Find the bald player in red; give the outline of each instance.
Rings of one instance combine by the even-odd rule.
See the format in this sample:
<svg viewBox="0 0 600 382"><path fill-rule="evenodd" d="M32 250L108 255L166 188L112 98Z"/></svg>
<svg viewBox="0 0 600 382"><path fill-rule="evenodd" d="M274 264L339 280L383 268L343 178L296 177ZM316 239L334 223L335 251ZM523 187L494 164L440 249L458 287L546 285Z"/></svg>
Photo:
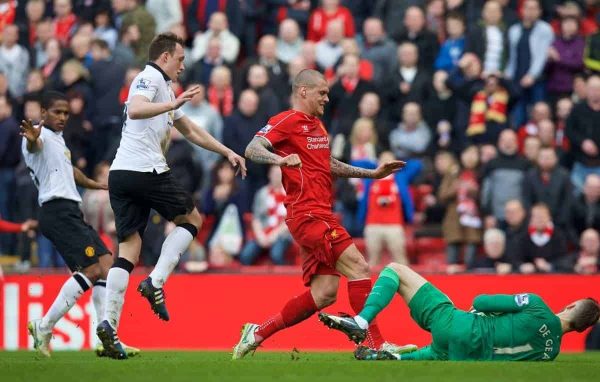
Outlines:
<svg viewBox="0 0 600 382"><path fill-rule="evenodd" d="M233 359L239 359L252 352L266 339L278 331L301 322L320 310L334 303L336 299L340 275L347 277L350 304L355 312L360 312L371 288L370 270L367 263L347 232L338 222L332 212L332 177L383 178L401 169L405 163L401 161L393 161L381 164L377 169L371 170L350 166L331 157L328 134L319 118L323 115L325 105L328 101L329 88L325 79L319 72L307 69L300 72L295 78L292 85L292 109L274 116L256 135L246 149L245 157L257 163L281 166L286 198L284 202L287 210L286 222L294 239L301 247L304 256L303 269L304 284L310 289L288 301L281 311L260 325L249 323L244 324L240 341L234 348ZM402 350L384 341L377 326L370 324L367 339L369 346L375 349L385 348L392 352Z"/></svg>

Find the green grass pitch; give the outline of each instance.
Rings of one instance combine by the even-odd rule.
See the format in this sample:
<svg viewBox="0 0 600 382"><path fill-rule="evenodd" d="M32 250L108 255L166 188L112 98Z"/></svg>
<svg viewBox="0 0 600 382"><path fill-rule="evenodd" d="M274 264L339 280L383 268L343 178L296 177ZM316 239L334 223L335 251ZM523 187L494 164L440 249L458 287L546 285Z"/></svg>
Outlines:
<svg viewBox="0 0 600 382"><path fill-rule="evenodd" d="M25 381L29 382L46 381L66 382L70 381L103 382L125 381L129 382L172 381L237 381L241 382L258 381L264 382L309 381L345 382L354 381L368 382L373 381L415 382L422 381L507 381L511 382L524 381L600 381L600 352L580 354L562 354L552 363L450 362L356 362L349 353L303 353L260 352L243 360L232 362L227 352L144 352L139 356L123 362L97 357L91 352L55 352L50 360L31 352L0 352L0 381Z"/></svg>

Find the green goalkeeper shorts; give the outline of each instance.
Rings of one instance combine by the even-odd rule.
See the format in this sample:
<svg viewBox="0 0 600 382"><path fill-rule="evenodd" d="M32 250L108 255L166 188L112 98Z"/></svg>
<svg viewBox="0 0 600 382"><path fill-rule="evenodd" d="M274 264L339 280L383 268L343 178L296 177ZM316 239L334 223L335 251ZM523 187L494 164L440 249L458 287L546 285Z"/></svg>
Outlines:
<svg viewBox="0 0 600 382"><path fill-rule="evenodd" d="M425 283L417 292L409 303L412 318L420 327L432 334L432 350L439 359L463 360L468 359L481 359L481 332L474 324L475 315L466 312L456 308L450 299L438 289L430 283Z"/></svg>
<svg viewBox="0 0 600 382"><path fill-rule="evenodd" d="M442 359L447 359L448 346L452 332L453 319L456 312L460 312L446 295L430 283L426 283L419 289L408 304L413 320L423 329L431 332L433 340L432 345L432 350Z"/></svg>

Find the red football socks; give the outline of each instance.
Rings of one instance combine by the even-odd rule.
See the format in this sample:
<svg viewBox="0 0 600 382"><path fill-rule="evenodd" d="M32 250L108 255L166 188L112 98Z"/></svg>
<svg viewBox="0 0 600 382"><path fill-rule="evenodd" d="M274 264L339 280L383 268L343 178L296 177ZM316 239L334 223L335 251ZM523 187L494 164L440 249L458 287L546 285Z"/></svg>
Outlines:
<svg viewBox="0 0 600 382"><path fill-rule="evenodd" d="M348 293L350 305L356 314L360 313L372 288L372 284L371 279L363 279L357 280L348 281ZM369 328L367 334L366 343L370 348L378 350L384 342L384 340L377 325L376 320L374 320L369 324Z"/></svg>
<svg viewBox="0 0 600 382"><path fill-rule="evenodd" d="M256 338L260 343L277 332L283 329L294 325L301 322L314 314L318 310L310 290L307 290L306 292L289 300L280 312L259 326L255 334Z"/></svg>

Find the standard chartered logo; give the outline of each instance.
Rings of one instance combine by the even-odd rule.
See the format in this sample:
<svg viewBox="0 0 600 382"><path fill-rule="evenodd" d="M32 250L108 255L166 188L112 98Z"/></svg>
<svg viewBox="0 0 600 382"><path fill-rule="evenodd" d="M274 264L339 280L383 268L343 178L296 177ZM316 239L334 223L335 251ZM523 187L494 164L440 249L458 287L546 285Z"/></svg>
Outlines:
<svg viewBox="0 0 600 382"><path fill-rule="evenodd" d="M307 149L311 150L320 149L329 149L329 142L327 137L325 136L321 136L323 137L306 137L307 139Z"/></svg>

